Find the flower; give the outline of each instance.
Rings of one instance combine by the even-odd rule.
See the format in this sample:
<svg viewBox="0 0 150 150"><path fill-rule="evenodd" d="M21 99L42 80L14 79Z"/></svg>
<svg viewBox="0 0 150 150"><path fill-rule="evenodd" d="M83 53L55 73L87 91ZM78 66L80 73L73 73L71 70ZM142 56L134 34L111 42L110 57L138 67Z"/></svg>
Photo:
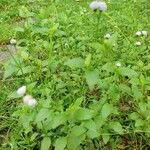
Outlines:
<svg viewBox="0 0 150 150"><path fill-rule="evenodd" d="M31 107L35 107L37 104L37 100L32 97L33 96L27 95L23 97L23 100L24 104L25 104Z"/></svg>
<svg viewBox="0 0 150 150"><path fill-rule="evenodd" d="M27 95L23 97L23 101L25 105L26 103L28 105L29 100L33 99L32 96L28 95Z"/></svg>
<svg viewBox="0 0 150 150"><path fill-rule="evenodd" d="M94 1L90 3L90 7L92 10L96 10L105 11L107 10L107 4L105 2L99 1Z"/></svg>
<svg viewBox="0 0 150 150"><path fill-rule="evenodd" d="M24 96L24 95L26 92L26 86L24 86L20 87L17 91L17 94L20 96Z"/></svg>
<svg viewBox="0 0 150 150"><path fill-rule="evenodd" d="M104 11L108 10L107 9L107 4L104 2L99 2L99 8L98 6L99 10Z"/></svg>
<svg viewBox="0 0 150 150"><path fill-rule="evenodd" d="M148 34L148 32L146 31L142 31L142 35L145 36L149 35Z"/></svg>
<svg viewBox="0 0 150 150"><path fill-rule="evenodd" d="M121 63L119 62L117 62L116 65L117 67L121 67Z"/></svg>
<svg viewBox="0 0 150 150"><path fill-rule="evenodd" d="M30 99L28 102L28 106L33 107L34 107L38 104L37 103L36 99Z"/></svg>
<svg viewBox="0 0 150 150"><path fill-rule="evenodd" d="M92 10L97 10L99 7L99 2L98 1L94 1L89 4L91 5L89 5Z"/></svg>
<svg viewBox="0 0 150 150"><path fill-rule="evenodd" d="M142 34L142 32L141 31L137 31L136 34L137 36L141 36Z"/></svg>
<svg viewBox="0 0 150 150"><path fill-rule="evenodd" d="M108 39L112 36L108 33L106 34L105 34L104 38L107 39Z"/></svg>
<svg viewBox="0 0 150 150"><path fill-rule="evenodd" d="M141 41L140 43L139 41L135 43L137 46L141 46Z"/></svg>
<svg viewBox="0 0 150 150"><path fill-rule="evenodd" d="M10 44L15 45L17 41L15 39L11 39L10 42Z"/></svg>

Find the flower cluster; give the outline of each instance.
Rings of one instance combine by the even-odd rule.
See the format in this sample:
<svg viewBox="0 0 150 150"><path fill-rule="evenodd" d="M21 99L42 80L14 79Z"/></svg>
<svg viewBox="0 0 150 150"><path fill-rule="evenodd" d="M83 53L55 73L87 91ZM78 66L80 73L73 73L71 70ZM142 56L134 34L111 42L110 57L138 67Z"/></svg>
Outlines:
<svg viewBox="0 0 150 150"><path fill-rule="evenodd" d="M138 31L136 32L136 36L140 36L138 37L143 36L147 37L148 36L148 32L144 30L142 31ZM143 44L139 41L138 41L134 44L137 46L141 46Z"/></svg>
<svg viewBox="0 0 150 150"><path fill-rule="evenodd" d="M94 1L90 3L90 7L92 10L96 10L105 11L107 10L107 4L105 2L101 1Z"/></svg>
<svg viewBox="0 0 150 150"><path fill-rule="evenodd" d="M37 100L33 98L33 97L29 95L25 95L26 93L26 86L24 86L20 87L17 91L17 94L22 97L23 97L23 103L31 107L35 107L37 104Z"/></svg>

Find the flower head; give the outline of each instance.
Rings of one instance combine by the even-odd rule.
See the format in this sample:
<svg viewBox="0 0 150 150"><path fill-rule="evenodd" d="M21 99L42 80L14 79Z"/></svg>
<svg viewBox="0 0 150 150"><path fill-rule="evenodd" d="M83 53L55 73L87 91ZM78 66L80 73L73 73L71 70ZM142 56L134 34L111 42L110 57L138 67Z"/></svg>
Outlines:
<svg viewBox="0 0 150 150"><path fill-rule="evenodd" d="M32 96L28 95L27 95L23 97L23 100L24 104L28 104L29 100L33 99Z"/></svg>
<svg viewBox="0 0 150 150"><path fill-rule="evenodd" d="M142 34L142 32L141 31L137 31L136 34L137 36L141 36Z"/></svg>
<svg viewBox="0 0 150 150"><path fill-rule="evenodd" d="M107 9L107 4L104 2L99 2L99 8L98 6L99 10L104 11L108 10Z"/></svg>
<svg viewBox="0 0 150 150"><path fill-rule="evenodd" d="M116 65L117 67L121 67L121 63L119 62L117 62Z"/></svg>
<svg viewBox="0 0 150 150"><path fill-rule="evenodd" d="M99 1L94 1L90 3L90 7L92 10L96 10L105 11L107 10L107 4L105 2Z"/></svg>
<svg viewBox="0 0 150 150"><path fill-rule="evenodd" d="M23 97L23 100L24 104L25 104L31 107L35 107L37 104L37 100L32 97L33 96L27 95Z"/></svg>
<svg viewBox="0 0 150 150"><path fill-rule="evenodd" d="M142 31L142 35L145 36L149 35L148 34L148 32L146 31Z"/></svg>
<svg viewBox="0 0 150 150"><path fill-rule="evenodd" d="M11 39L10 42L10 44L15 45L17 41L15 39Z"/></svg>
<svg viewBox="0 0 150 150"><path fill-rule="evenodd" d="M137 46L141 46L141 42L139 41L135 43Z"/></svg>
<svg viewBox="0 0 150 150"><path fill-rule="evenodd" d="M112 36L108 33L106 34L105 34L104 38L107 39L108 39Z"/></svg>
<svg viewBox="0 0 150 150"><path fill-rule="evenodd" d="M17 94L20 96L24 96L26 92L26 86L24 86L20 87L17 91Z"/></svg>
<svg viewBox="0 0 150 150"><path fill-rule="evenodd" d="M28 102L28 106L33 107L34 107L38 104L37 103L36 99L30 99Z"/></svg>
<svg viewBox="0 0 150 150"><path fill-rule="evenodd" d="M94 1L89 4L91 5L89 5L92 10L97 10L99 7L99 2L98 1Z"/></svg>

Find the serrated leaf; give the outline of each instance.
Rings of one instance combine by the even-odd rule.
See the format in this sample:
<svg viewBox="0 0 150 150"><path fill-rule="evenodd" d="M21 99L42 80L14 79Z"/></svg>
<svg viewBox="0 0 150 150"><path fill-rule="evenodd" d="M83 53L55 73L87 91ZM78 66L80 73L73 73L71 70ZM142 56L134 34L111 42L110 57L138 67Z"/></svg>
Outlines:
<svg viewBox="0 0 150 150"><path fill-rule="evenodd" d="M65 65L66 65L73 69L76 68L82 68L84 64L84 60L83 59L79 57L80 58L75 58L67 60L64 64Z"/></svg>
<svg viewBox="0 0 150 150"><path fill-rule="evenodd" d="M99 75L97 70L92 70L94 71L86 71L86 76L85 74L86 80L86 81L91 91L93 89L96 84L97 84L99 79Z"/></svg>
<svg viewBox="0 0 150 150"><path fill-rule="evenodd" d="M55 150L64 150L67 144L67 137L60 137L56 140L55 145Z"/></svg>
<svg viewBox="0 0 150 150"><path fill-rule="evenodd" d="M51 139L48 137L44 137L42 141L41 142L41 149L39 150L49 150L51 143Z"/></svg>
<svg viewBox="0 0 150 150"><path fill-rule="evenodd" d="M105 103L102 108L101 112L103 120L104 119L106 119L112 112L113 114L113 106L111 104Z"/></svg>

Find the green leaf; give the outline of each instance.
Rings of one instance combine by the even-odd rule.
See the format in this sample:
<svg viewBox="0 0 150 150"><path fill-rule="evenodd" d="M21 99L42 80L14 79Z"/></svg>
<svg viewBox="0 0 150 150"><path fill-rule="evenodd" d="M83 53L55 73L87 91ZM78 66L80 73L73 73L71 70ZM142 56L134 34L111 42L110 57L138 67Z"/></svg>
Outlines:
<svg viewBox="0 0 150 150"><path fill-rule="evenodd" d="M92 139L95 138L99 136L99 134L97 130L96 125L94 121L90 119L90 120L85 121L83 124L83 126L87 128L88 129L87 134L88 137Z"/></svg>
<svg viewBox="0 0 150 150"><path fill-rule="evenodd" d="M79 136L86 132L86 128L82 126L74 126L71 130L71 134L74 136Z"/></svg>
<svg viewBox="0 0 150 150"><path fill-rule="evenodd" d="M97 70L92 70L94 71L86 71L85 78L86 76L86 81L91 91L93 89L96 84L97 84L99 79L99 75Z"/></svg>
<svg viewBox="0 0 150 150"><path fill-rule="evenodd" d="M130 77L129 78L138 76L137 71L136 73L133 69L125 67L121 67L123 68L120 68L121 72L121 75L126 76Z"/></svg>
<svg viewBox="0 0 150 150"><path fill-rule="evenodd" d="M91 59L92 55L90 54L89 53L86 57L85 62L85 66L88 67L90 66Z"/></svg>
<svg viewBox="0 0 150 150"><path fill-rule="evenodd" d="M67 137L60 137L56 140L55 145L55 150L64 150L67 144Z"/></svg>
<svg viewBox="0 0 150 150"><path fill-rule="evenodd" d="M136 120L135 121L135 127L139 127L144 125L145 123L142 119L138 119Z"/></svg>
<svg viewBox="0 0 150 150"><path fill-rule="evenodd" d="M111 122L110 125L111 128L116 132L120 134L123 134L123 130L122 125L118 122Z"/></svg>
<svg viewBox="0 0 150 150"><path fill-rule="evenodd" d="M110 135L108 134L103 134L102 137L104 143L107 144L110 138Z"/></svg>
<svg viewBox="0 0 150 150"><path fill-rule="evenodd" d="M76 150L80 149L80 144L84 142L82 141L84 141L86 137L85 134L84 134L80 136L74 136L70 134L68 136L67 142L68 140L67 147L68 149L71 150Z"/></svg>
<svg viewBox="0 0 150 150"><path fill-rule="evenodd" d="M62 113L58 114L54 116L53 115L52 126L53 129L57 127L62 124L64 124L67 120L67 115L65 113Z"/></svg>
<svg viewBox="0 0 150 150"><path fill-rule="evenodd" d="M105 103L102 108L101 112L103 120L104 119L106 119L112 112L113 114L113 106L111 104Z"/></svg>
<svg viewBox="0 0 150 150"><path fill-rule="evenodd" d="M91 110L86 108L81 108L77 110L74 115L76 115L74 117L78 120L87 120L92 118L94 114L94 111Z"/></svg>
<svg viewBox="0 0 150 150"><path fill-rule="evenodd" d="M48 137L44 137L42 141L41 142L41 150L49 150L51 143L51 139Z"/></svg>
<svg viewBox="0 0 150 150"><path fill-rule="evenodd" d="M38 113L36 117L35 122L37 123L44 120L45 119L51 116L51 114L49 110L45 108L42 108Z"/></svg>
<svg viewBox="0 0 150 150"><path fill-rule="evenodd" d="M82 68L84 64L84 60L83 59L79 57L80 58L75 58L67 60L64 64L65 65L66 65L73 69L76 68Z"/></svg>

